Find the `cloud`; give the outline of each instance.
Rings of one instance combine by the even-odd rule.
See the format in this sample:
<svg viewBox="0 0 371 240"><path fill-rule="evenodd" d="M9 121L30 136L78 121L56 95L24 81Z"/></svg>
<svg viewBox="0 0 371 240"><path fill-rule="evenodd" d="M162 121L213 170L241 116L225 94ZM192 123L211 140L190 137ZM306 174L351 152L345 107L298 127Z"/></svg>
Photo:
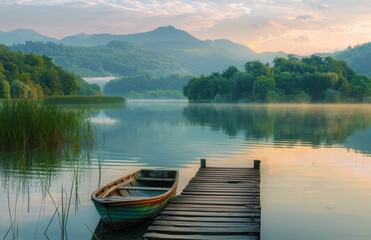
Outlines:
<svg viewBox="0 0 371 240"><path fill-rule="evenodd" d="M295 19L295 20L300 21L307 21L313 19L313 17L309 15L298 15Z"/></svg>
<svg viewBox="0 0 371 240"><path fill-rule="evenodd" d="M209 39L226 38L242 44L254 44L255 50L261 51L265 50L270 51L284 50L289 51L297 50L301 53L324 51L333 48L340 48L365 42L371 40L369 12L371 12L371 7L368 0L232 0L228 1L220 0L93 0L0 0L0 32L20 28L29 28L50 36L60 38L64 36L83 32L88 33L102 33L125 34L152 30L162 25L173 25L178 28L185 30L202 39Z"/></svg>
<svg viewBox="0 0 371 240"><path fill-rule="evenodd" d="M320 9L318 10L323 10L329 8L329 5L328 5L324 3L326 1L310 0L304 0L303 2L307 4L309 6L313 8Z"/></svg>
<svg viewBox="0 0 371 240"><path fill-rule="evenodd" d="M294 41L300 43L307 42L311 39L309 37L305 35L300 35L302 36L298 36L293 39Z"/></svg>

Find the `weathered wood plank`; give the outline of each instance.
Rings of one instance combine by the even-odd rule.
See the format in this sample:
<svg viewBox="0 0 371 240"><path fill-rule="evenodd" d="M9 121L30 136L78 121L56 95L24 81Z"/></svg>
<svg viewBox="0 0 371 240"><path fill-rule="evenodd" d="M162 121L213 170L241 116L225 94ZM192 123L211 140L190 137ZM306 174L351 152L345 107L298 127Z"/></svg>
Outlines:
<svg viewBox="0 0 371 240"><path fill-rule="evenodd" d="M235 189L233 188L242 189L248 189L246 190L253 189L259 189L259 185L258 184L250 185L236 184L222 183L208 184L192 183L185 186L188 188L204 188L215 189L222 188Z"/></svg>
<svg viewBox="0 0 371 240"><path fill-rule="evenodd" d="M202 209L205 208L213 208L217 210L221 208L228 209L234 209L238 210L249 209L251 208L256 209L255 206L238 205L234 206L221 206L223 207L216 205L208 205L188 204L172 204L167 207L167 208L174 207L183 207L194 208L198 208Z"/></svg>
<svg viewBox="0 0 371 240"><path fill-rule="evenodd" d="M141 177L136 180L141 181L155 181L170 182L174 182L174 179L170 178L163 178L147 177Z"/></svg>
<svg viewBox="0 0 371 240"><path fill-rule="evenodd" d="M216 201L210 202L208 203L204 201L192 200L183 200L175 199L173 202L174 204L179 203L196 204L205 205L209 204L214 205L249 205L247 204L256 205L260 205L259 201L252 202L234 202L220 201Z"/></svg>
<svg viewBox="0 0 371 240"><path fill-rule="evenodd" d="M183 195L178 197L178 200L193 200L212 201L218 201L237 202L259 202L259 199L256 198L243 196L244 197L225 196L200 196L196 197L192 196Z"/></svg>
<svg viewBox="0 0 371 240"><path fill-rule="evenodd" d="M180 221L199 222L224 222L233 223L260 223L260 217L250 218L240 218L220 217L206 217L186 216L167 216L161 215L155 218L157 219L156 220L176 221Z"/></svg>
<svg viewBox="0 0 371 240"><path fill-rule="evenodd" d="M182 192L182 196L184 196L191 195L195 197L200 196L211 196L216 195L218 196L222 194L219 192L211 192L197 191L187 190ZM229 192L228 195L231 196L249 196L253 197L254 196L258 197L261 195L259 194L247 192L239 192L235 193L233 192Z"/></svg>
<svg viewBox="0 0 371 240"><path fill-rule="evenodd" d="M220 223L210 222L201 222L179 221L173 221L155 220L152 225L157 226L169 226L188 227L223 227L238 228L248 226L255 227L259 227L259 223L245 223L247 222L242 223L218 222Z"/></svg>
<svg viewBox="0 0 371 240"><path fill-rule="evenodd" d="M260 170L248 168L222 168L206 167L199 170L183 190L182 194L175 199L155 220L144 236L145 239L162 239L219 240L223 239L240 240L244 239L251 240L255 240L259 239L260 233L261 210L260 201Z"/></svg>
<svg viewBox="0 0 371 240"><path fill-rule="evenodd" d="M225 188L220 188L214 189L198 187L186 187L186 191L193 191L210 192L219 192L227 194L230 193L234 193L247 192L258 193L260 192L259 189L250 188L248 189L239 189L229 188L231 189Z"/></svg>
<svg viewBox="0 0 371 240"><path fill-rule="evenodd" d="M213 201L230 201L234 202L235 201L242 202L246 201L247 202L260 202L260 197L258 196L234 196L227 196L219 195L221 196L215 195L180 195L182 196L178 198L184 200L194 200Z"/></svg>
<svg viewBox="0 0 371 240"><path fill-rule="evenodd" d="M221 177L232 178L230 177L239 178L257 178L257 175L245 174L233 173L233 175L229 173L198 173L194 176L197 178L213 177L216 178Z"/></svg>
<svg viewBox="0 0 371 240"><path fill-rule="evenodd" d="M122 186L124 187L119 187L116 189L121 190L137 190L154 191L168 191L169 189L170 188L154 187L144 187L128 186Z"/></svg>
<svg viewBox="0 0 371 240"><path fill-rule="evenodd" d="M253 227L247 226L239 228L234 228L222 227L218 228L198 227L184 227L164 226L149 226L147 231L153 231L163 233L184 234L190 234L194 233L198 234L217 235L237 235L244 234L259 233L260 231L259 227Z"/></svg>
<svg viewBox="0 0 371 240"><path fill-rule="evenodd" d="M229 212L200 212L192 211L194 212L184 211L170 211L164 210L162 213L162 215L173 216L184 216L207 217L221 217L230 218L234 217L243 218L249 218L260 217L260 212L252 213L247 213L239 212L241 213Z"/></svg>
<svg viewBox="0 0 371 240"><path fill-rule="evenodd" d="M257 171L256 169L250 168L242 168L226 167L212 167L208 166L207 168L200 168L199 171L219 171L217 170L224 171L229 171L227 170L236 171L249 171L254 172L252 171Z"/></svg>
<svg viewBox="0 0 371 240"><path fill-rule="evenodd" d="M180 205L178 208L176 205L172 205L174 206L168 207L164 210L167 211L180 211L205 212L212 212L219 213L223 212L238 213L258 213L260 212L260 208L252 208L238 209L224 208L226 207L213 208L207 207L209 208L203 207L205 208L187 207L182 206L184 205Z"/></svg>
<svg viewBox="0 0 371 240"><path fill-rule="evenodd" d="M144 239L149 240L169 239L180 240L231 240L255 240L259 239L255 236L245 235L229 235L219 236L211 235L213 236L203 235L192 235L188 234L184 235L178 235L168 234L149 232L151 233L146 233L143 237Z"/></svg>
<svg viewBox="0 0 371 240"><path fill-rule="evenodd" d="M203 189L211 191L228 191L226 190L235 191L252 192L260 192L259 189L260 188L245 187L231 186L219 185L221 186L216 185L213 187L202 186L202 185L197 184L195 185L191 185L184 188L185 189Z"/></svg>

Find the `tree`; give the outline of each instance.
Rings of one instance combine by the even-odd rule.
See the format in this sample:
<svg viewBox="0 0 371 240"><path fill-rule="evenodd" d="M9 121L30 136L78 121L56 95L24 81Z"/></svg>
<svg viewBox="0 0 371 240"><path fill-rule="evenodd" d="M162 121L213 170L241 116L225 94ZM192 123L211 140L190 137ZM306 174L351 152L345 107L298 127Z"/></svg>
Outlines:
<svg viewBox="0 0 371 240"><path fill-rule="evenodd" d="M245 68L246 72L251 74L251 75L255 77L262 76L272 77L273 75L273 69L267 65L269 64L265 65L258 61L251 61L253 62L248 62L245 64Z"/></svg>
<svg viewBox="0 0 371 240"><path fill-rule="evenodd" d="M45 85L47 89L46 90L48 93L48 95L53 95L57 94L61 92L60 89L61 87L58 76L58 72L54 69L49 69L43 73L40 79L40 82Z"/></svg>
<svg viewBox="0 0 371 240"><path fill-rule="evenodd" d="M76 78L73 74L69 73L59 72L60 84L64 95L68 95L75 94L77 89L77 83Z"/></svg>
<svg viewBox="0 0 371 240"><path fill-rule="evenodd" d="M254 81L253 86L252 92L255 100L259 102L263 102L266 101L267 96L268 92L276 90L275 89L275 83L273 78L269 78L265 76L260 76Z"/></svg>
<svg viewBox="0 0 371 240"><path fill-rule="evenodd" d="M10 86L8 82L4 80L0 80L0 98L4 98L6 99L10 98Z"/></svg>
<svg viewBox="0 0 371 240"><path fill-rule="evenodd" d="M238 69L234 66L229 66L226 70L225 69L221 75L223 77L227 79L228 79L232 78L234 74L238 72Z"/></svg>
<svg viewBox="0 0 371 240"><path fill-rule="evenodd" d="M341 101L340 92L332 89L326 89L325 92L325 102L333 103L337 103Z"/></svg>
<svg viewBox="0 0 371 240"><path fill-rule="evenodd" d="M240 99L247 99L251 93L253 87L253 83L255 79L251 74L244 72L237 72L237 73L233 75L233 77L230 82L230 90L231 99L232 101L236 101Z"/></svg>
<svg viewBox="0 0 371 240"><path fill-rule="evenodd" d="M12 98L27 98L28 96L28 86L21 82L22 81L17 80L15 81L13 81L10 86L10 94Z"/></svg>
<svg viewBox="0 0 371 240"><path fill-rule="evenodd" d="M284 93L284 95L288 96L290 98L302 89L302 80L300 75L294 72L280 72L282 73L275 74L274 78L275 80L275 87Z"/></svg>
<svg viewBox="0 0 371 240"><path fill-rule="evenodd" d="M351 91L352 95L356 100L358 102L362 102L365 97L370 96L371 96L371 79L365 76L360 75L356 75L352 80L351 85L352 86Z"/></svg>
<svg viewBox="0 0 371 240"><path fill-rule="evenodd" d="M317 73L313 74L304 74L303 77L303 83L305 90L310 96L312 100L317 102L319 101L323 101L324 99L324 91L327 89L331 88L332 84L331 83L331 77L325 73Z"/></svg>

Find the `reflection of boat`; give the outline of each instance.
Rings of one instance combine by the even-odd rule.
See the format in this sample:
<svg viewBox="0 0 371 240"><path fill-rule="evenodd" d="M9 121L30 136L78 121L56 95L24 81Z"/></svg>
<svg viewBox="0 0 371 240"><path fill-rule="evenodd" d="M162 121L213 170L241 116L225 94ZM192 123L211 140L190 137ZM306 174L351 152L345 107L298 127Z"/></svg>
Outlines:
<svg viewBox="0 0 371 240"><path fill-rule="evenodd" d="M159 213L175 197L179 174L177 170L157 170L143 169L116 180L100 188L93 193L91 197L97 210L104 222L110 224L112 228L117 229L121 228L133 223L153 217Z"/></svg>

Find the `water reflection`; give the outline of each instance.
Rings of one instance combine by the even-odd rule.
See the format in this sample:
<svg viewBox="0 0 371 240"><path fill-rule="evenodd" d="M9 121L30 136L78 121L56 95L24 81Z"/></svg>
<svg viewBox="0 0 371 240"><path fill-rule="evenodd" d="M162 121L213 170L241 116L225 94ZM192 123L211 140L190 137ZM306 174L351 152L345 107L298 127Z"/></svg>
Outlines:
<svg viewBox="0 0 371 240"><path fill-rule="evenodd" d="M113 125L117 123L118 121L117 119L111 118L107 116L103 110L101 110L99 111L93 115L90 119L93 124L100 125Z"/></svg>
<svg viewBox="0 0 371 240"><path fill-rule="evenodd" d="M279 145L285 143L289 145L300 143L304 144L308 143L315 147L322 145L332 145L342 143L355 131L364 129L371 126L371 108L368 106L344 105L256 105L226 105L192 104L184 108L183 113L186 118L193 124L204 126L209 126L212 130L217 131L221 130L232 137L237 135L239 132L243 132L246 139L256 138L261 139L270 139Z"/></svg>
<svg viewBox="0 0 371 240"><path fill-rule="evenodd" d="M19 222L19 237L25 239L30 235L38 239L47 239L44 233L56 210L51 196L57 204L62 203L62 186L70 196L71 186L73 199L67 226L69 239L95 239L93 232L101 239L141 239L141 231L145 231L145 227L136 230L114 233L98 224L100 218L90 200L90 195L97 187L143 167L160 167L180 169L179 191L183 189L198 169L200 158L207 158L209 166L247 167L255 159L262 159L262 175L261 196L263 208L262 223L262 239L267 240L309 239L314 236L318 239L370 239L371 183L371 169L370 152L371 107L366 105L331 106L317 105L272 105L189 104L185 102L159 102L137 101L128 103L124 108L96 109L92 114L95 144L91 152L68 159L68 154L58 153L39 155L30 155L25 158L0 155L0 176L1 180L0 211L0 236L2 240L10 225L7 201L11 203L12 214L17 205L16 215ZM49 239L60 239L60 225L55 217L47 232ZM353 229L363 235L352 238ZM48 186L49 195L45 188L32 186ZM312 225L319 229L315 235Z"/></svg>
<svg viewBox="0 0 371 240"><path fill-rule="evenodd" d="M65 171L66 168L74 169L75 167L82 168L89 164L89 152L84 150L84 151L69 149L63 149L63 150L44 152L33 150L35 151L22 152L0 153L0 173L1 189L4 191L10 188L14 189L19 187L21 191L30 188L40 189L44 186L49 186L53 180L55 180L61 172Z"/></svg>

